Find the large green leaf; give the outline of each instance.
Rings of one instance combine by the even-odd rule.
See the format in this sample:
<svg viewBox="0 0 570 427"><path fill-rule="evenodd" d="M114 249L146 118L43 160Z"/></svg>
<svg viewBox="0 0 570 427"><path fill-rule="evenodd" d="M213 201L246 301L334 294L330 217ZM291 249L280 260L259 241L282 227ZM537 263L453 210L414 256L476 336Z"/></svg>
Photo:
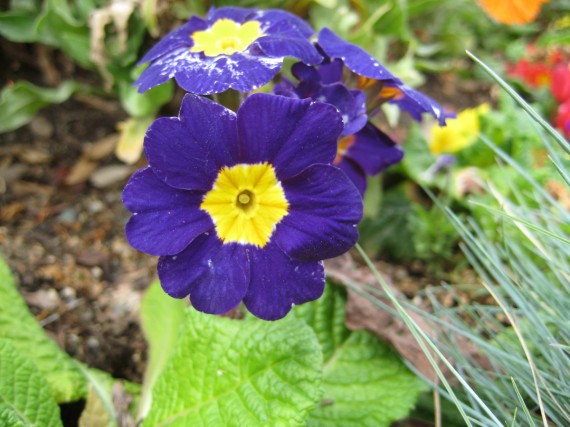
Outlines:
<svg viewBox="0 0 570 427"><path fill-rule="evenodd" d="M0 94L0 133L12 131L28 123L41 108L53 103L61 103L65 101L75 92L82 89L82 86L75 82L71 81L64 82L56 88L42 88L34 85L26 81L20 81L12 86L4 88Z"/></svg>
<svg viewBox="0 0 570 427"><path fill-rule="evenodd" d="M7 340L0 339L0 425L8 427L30 426L53 427L61 426L59 408L54 400L49 386L45 379L32 362L24 356L22 352L17 351Z"/></svg>
<svg viewBox="0 0 570 427"><path fill-rule="evenodd" d="M138 413L141 418L145 416L150 408L151 400L151 392L157 379L164 369L169 358L173 353L179 338L181 328L185 319L185 310L188 305L186 301L172 298L163 291L159 282L155 281L150 286L143 298L140 309L141 325L149 346L147 363Z"/></svg>
<svg viewBox="0 0 570 427"><path fill-rule="evenodd" d="M297 426L304 425L309 412L314 408L321 395L322 355L315 333L300 319L289 318L275 322L267 322L251 318L241 321L207 315L188 309L183 330L176 350L154 388L152 406L143 426L249 426Z"/></svg>
<svg viewBox="0 0 570 427"><path fill-rule="evenodd" d="M77 362L60 349L56 343L50 339L29 311L27 305L18 292L13 278L5 262L0 258L0 338L9 342L19 352L28 356L46 378L52 389L55 399L59 402L67 402L80 399L86 395L85 379L77 367Z"/></svg>
<svg viewBox="0 0 570 427"><path fill-rule="evenodd" d="M409 371L397 355L370 333L363 331L348 331L344 325L345 309L345 296L342 288L328 284L323 296L317 301L297 307L294 311L294 315L305 320L315 331L321 344L324 355L323 383L324 393L321 403L310 415L307 424L312 427L365 426L376 427L389 426L393 421L405 417L413 407L420 392L425 389L423 382Z"/></svg>

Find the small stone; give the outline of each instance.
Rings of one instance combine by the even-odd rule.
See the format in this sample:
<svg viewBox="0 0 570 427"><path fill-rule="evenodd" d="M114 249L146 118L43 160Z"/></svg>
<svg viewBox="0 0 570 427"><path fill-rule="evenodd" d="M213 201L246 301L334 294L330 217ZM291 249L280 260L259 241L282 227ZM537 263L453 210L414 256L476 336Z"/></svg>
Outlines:
<svg viewBox="0 0 570 427"><path fill-rule="evenodd" d="M31 121L29 126L32 133L37 136L43 138L48 138L52 136L54 132L54 128L50 121L44 117L40 116L35 116Z"/></svg>
<svg viewBox="0 0 570 427"><path fill-rule="evenodd" d="M76 299L76 292L74 288L67 286L60 291L61 296L64 300L68 301Z"/></svg>

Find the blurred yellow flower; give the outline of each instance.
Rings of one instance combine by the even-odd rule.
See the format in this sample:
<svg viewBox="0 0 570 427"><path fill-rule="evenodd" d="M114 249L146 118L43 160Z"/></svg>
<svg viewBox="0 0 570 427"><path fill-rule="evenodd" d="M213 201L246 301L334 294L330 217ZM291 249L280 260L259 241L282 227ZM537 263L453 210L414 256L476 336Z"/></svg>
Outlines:
<svg viewBox="0 0 570 427"><path fill-rule="evenodd" d="M472 144L475 140L480 130L480 116L488 112L490 108L488 104L483 104L475 108L465 110L458 114L456 119L448 119L447 126L443 127L434 124L430 131L429 147L431 152L436 155L457 152Z"/></svg>

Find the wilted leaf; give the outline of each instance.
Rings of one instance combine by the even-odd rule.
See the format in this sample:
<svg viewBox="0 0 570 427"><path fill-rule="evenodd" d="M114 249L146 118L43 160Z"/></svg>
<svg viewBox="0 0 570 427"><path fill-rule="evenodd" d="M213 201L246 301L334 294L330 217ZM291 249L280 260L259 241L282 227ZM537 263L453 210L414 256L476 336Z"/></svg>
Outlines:
<svg viewBox="0 0 570 427"><path fill-rule="evenodd" d="M154 115L147 117L141 117L139 118L133 117L121 123L120 124L121 132L119 142L116 148L115 155L122 161L128 164L135 164L140 158L142 153L144 138L146 131L154 119Z"/></svg>

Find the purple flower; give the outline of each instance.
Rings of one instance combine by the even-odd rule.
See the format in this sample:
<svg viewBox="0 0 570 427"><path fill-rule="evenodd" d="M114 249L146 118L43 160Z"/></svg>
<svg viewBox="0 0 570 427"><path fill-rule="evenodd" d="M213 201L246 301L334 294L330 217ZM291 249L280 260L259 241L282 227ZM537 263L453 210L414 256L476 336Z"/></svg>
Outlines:
<svg viewBox="0 0 570 427"><path fill-rule="evenodd" d="M443 109L437 102L420 92L405 85L385 68L373 57L359 47L340 38L327 28L323 28L318 35L318 45L330 63L340 60L350 71L359 76L358 89L364 90L368 98L367 103L375 108L384 102L394 103L402 110L407 112L416 120L421 121L423 113L428 113L435 117L443 127L446 119L455 116L446 114Z"/></svg>
<svg viewBox="0 0 570 427"><path fill-rule="evenodd" d="M322 57L308 39L314 31L301 19L285 11L248 9L235 7L223 7L218 9L212 8L204 19L192 15L189 21L160 40L142 59L139 63L150 63L134 84L139 86L139 91L144 92L172 78L186 91L199 94L210 94L222 92L230 88L243 92L249 92L269 82L281 68L284 56L294 57L308 64L317 64L322 61Z"/></svg>
<svg viewBox="0 0 570 427"><path fill-rule="evenodd" d="M136 172L128 182L123 194L124 204L133 214L126 227L127 238L132 246L146 253L159 256L158 274L164 289L171 296L181 298L189 295L194 308L207 313L224 313L243 301L251 312L262 319L275 320L287 315L292 306L316 299L323 293L324 273L322 260L340 255L354 245L358 238L357 225L362 215L362 202L357 190L344 173L332 165L336 153L337 139L342 130L341 117L331 105L265 94L253 94L244 101L237 114L205 98L186 94L178 118L159 118L150 126L145 138L145 152L150 165Z"/></svg>
<svg viewBox="0 0 570 427"><path fill-rule="evenodd" d="M275 93L302 99L308 98L333 105L341 115L343 119L344 128L338 142L337 153L334 164L345 172L363 196L366 188L366 177L375 175L392 165L400 162L404 155L403 150L392 141L390 137L368 122L366 111L366 96L361 90L349 90L340 80L342 75L342 61L336 60L316 67L308 66L302 63L293 64L292 73L300 82L296 85L286 80L276 86Z"/></svg>
<svg viewBox="0 0 570 427"><path fill-rule="evenodd" d="M363 196L366 189L366 177L375 175L391 166L400 162L404 155L404 151L387 135L370 123L367 123L364 128L353 135L345 136L339 139L337 151L337 155L333 164L343 170L355 185Z"/></svg>

